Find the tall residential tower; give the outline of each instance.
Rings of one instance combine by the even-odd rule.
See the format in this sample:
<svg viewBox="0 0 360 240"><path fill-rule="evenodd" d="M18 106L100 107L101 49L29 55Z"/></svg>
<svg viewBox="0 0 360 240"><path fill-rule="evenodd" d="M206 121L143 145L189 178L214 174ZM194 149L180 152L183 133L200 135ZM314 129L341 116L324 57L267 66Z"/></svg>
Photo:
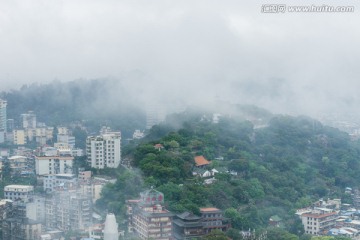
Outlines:
<svg viewBox="0 0 360 240"><path fill-rule="evenodd" d="M97 168L102 169L106 167L111 168L116 168L119 166L121 159L121 132L109 132L98 136L91 136L87 138L86 143L86 153L89 163L93 168Z"/></svg>
<svg viewBox="0 0 360 240"><path fill-rule="evenodd" d="M0 131L6 132L7 130L7 110L6 112L7 105L7 101L0 99Z"/></svg>

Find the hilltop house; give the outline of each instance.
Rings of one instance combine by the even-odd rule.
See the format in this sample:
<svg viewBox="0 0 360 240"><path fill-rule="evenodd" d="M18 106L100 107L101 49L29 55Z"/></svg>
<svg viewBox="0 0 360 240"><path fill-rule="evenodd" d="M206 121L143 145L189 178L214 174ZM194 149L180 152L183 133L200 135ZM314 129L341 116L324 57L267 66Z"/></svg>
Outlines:
<svg viewBox="0 0 360 240"><path fill-rule="evenodd" d="M195 164L195 167L199 168L203 168L209 166L211 162L206 159L205 158L205 157L201 155L202 156L195 156L194 160Z"/></svg>

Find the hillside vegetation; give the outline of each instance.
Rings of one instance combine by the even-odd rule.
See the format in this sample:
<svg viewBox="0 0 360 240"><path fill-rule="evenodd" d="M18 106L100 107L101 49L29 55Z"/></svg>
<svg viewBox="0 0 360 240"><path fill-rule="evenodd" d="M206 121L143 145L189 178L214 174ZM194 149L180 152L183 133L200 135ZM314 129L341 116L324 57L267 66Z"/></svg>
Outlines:
<svg viewBox="0 0 360 240"><path fill-rule="evenodd" d="M133 165L141 170L144 180L144 186L153 186L165 194L165 199L169 209L175 212L190 211L198 213L199 207L214 206L224 210L226 215L232 220L232 227L238 229L261 228L267 226L269 217L276 214L282 218L288 231L298 234L303 231L298 218L294 216L294 209L307 206L314 200L323 197L341 197L345 202L351 199L342 193L345 187L357 187L360 181L360 166L359 162L360 150L358 142L351 142L347 134L336 129L324 126L319 122L306 117L274 116L268 122L266 127L257 128L249 121L229 116L223 116L218 123L213 123L211 114L191 112L186 112L169 118L176 119L176 125L170 125L171 121L153 128L145 141L127 152L129 157L133 157ZM193 176L194 157L198 155L202 155L212 163L208 168L222 170L215 176L216 180L213 184L204 184L204 178ZM116 198L110 197L111 192L104 191L102 202L108 209ZM122 184L118 189L116 185L110 186L112 191L121 191ZM113 210L119 213L123 210L121 203ZM226 173L226 170L238 172L237 176ZM164 148L156 149L154 144L162 144Z"/></svg>

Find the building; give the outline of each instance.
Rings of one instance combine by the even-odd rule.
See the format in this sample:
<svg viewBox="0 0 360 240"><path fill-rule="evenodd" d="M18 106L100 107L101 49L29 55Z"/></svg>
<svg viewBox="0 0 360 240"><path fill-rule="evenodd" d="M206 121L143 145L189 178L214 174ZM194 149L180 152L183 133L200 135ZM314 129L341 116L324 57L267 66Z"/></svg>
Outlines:
<svg viewBox="0 0 360 240"><path fill-rule="evenodd" d="M13 129L13 141L14 145L25 145L27 142L26 135L24 130L15 129L14 131Z"/></svg>
<svg viewBox="0 0 360 240"><path fill-rule="evenodd" d="M46 198L45 203L45 209L46 227L52 229L58 229L64 231L75 230L84 230L92 225L92 204L91 197L74 190L69 191L55 191L50 197Z"/></svg>
<svg viewBox="0 0 360 240"><path fill-rule="evenodd" d="M7 101L0 99L0 132L6 132L7 130Z"/></svg>
<svg viewBox="0 0 360 240"><path fill-rule="evenodd" d="M43 156L39 157L35 157L35 165L36 173L37 175L56 174L70 174L72 173L72 169L73 163L74 158L70 156Z"/></svg>
<svg viewBox="0 0 360 240"><path fill-rule="evenodd" d="M9 185L4 187L4 195L5 199L9 199L10 200L15 201L30 202L33 197L34 192L34 188L33 186L21 185Z"/></svg>
<svg viewBox="0 0 360 240"><path fill-rule="evenodd" d="M92 136L87 138L86 145L86 154L88 158L88 161L92 168L97 168L102 169L106 167L111 168L116 168L119 166L121 159L121 132L111 132L113 133L108 133L98 136L94 137Z"/></svg>
<svg viewBox="0 0 360 240"><path fill-rule="evenodd" d="M45 127L40 127L36 128L35 133L35 140L38 144L43 145L45 145L47 141L49 141L53 139L53 135L54 127L47 127L43 126Z"/></svg>
<svg viewBox="0 0 360 240"><path fill-rule="evenodd" d="M53 156L58 156L58 149L54 147L45 146L41 148L41 151L40 156L44 156L48 157Z"/></svg>
<svg viewBox="0 0 360 240"><path fill-rule="evenodd" d="M95 240L103 240L104 238L104 225L102 224L96 224L94 225L90 227L89 226L88 232L89 230L89 237Z"/></svg>
<svg viewBox="0 0 360 240"><path fill-rule="evenodd" d="M224 218L223 213L224 212L216 208L200 208L200 211L202 219L203 224L204 234L207 234L216 229L225 232L230 228L230 223L228 219Z"/></svg>
<svg viewBox="0 0 360 240"><path fill-rule="evenodd" d="M196 156L194 157L195 167L200 168L202 168L210 165L211 162L207 160L204 156L200 155L202 156Z"/></svg>
<svg viewBox="0 0 360 240"><path fill-rule="evenodd" d="M164 106L160 104L147 104L146 107L146 128L147 130L151 129L154 125L156 125L165 120L165 115L166 117Z"/></svg>
<svg viewBox="0 0 360 240"><path fill-rule="evenodd" d="M131 215L129 215L129 223L131 227L140 239L172 240L172 220L173 214L164 208L164 196L161 192L151 189L140 194L141 197L137 204L134 204L131 209Z"/></svg>
<svg viewBox="0 0 360 240"><path fill-rule="evenodd" d="M34 129L36 128L36 114L32 111L28 111L28 113L21 114L22 127L25 129L31 128Z"/></svg>
<svg viewBox="0 0 360 240"><path fill-rule="evenodd" d="M60 127L57 127L58 134L61 135L69 135L70 132L68 128L67 127L63 127L59 126Z"/></svg>
<svg viewBox="0 0 360 240"><path fill-rule="evenodd" d="M53 175L44 175L43 178L43 187L44 191L50 193L54 191L55 190L61 190L74 189L77 185L77 177L73 174L55 174Z"/></svg>
<svg viewBox="0 0 360 240"><path fill-rule="evenodd" d="M2 239L11 240L31 240L40 239L40 238L42 231L42 226L40 222L36 221L26 218L9 218L3 221L2 230Z"/></svg>
<svg viewBox="0 0 360 240"><path fill-rule="evenodd" d="M27 157L25 156L21 156L15 155L17 156L13 156L9 158L8 158L12 174L16 173L20 173L27 170L28 164L29 162Z"/></svg>
<svg viewBox="0 0 360 240"><path fill-rule="evenodd" d="M173 223L173 236L175 240L187 240L200 239L204 235L204 231L203 227L202 218L193 214L188 212L184 212L184 213L176 215L174 218Z"/></svg>
<svg viewBox="0 0 360 240"><path fill-rule="evenodd" d="M302 225L303 223L305 233L307 234L316 235L322 235L325 230L329 230L335 226L338 215L336 212L331 212L317 211L313 210L313 211L309 213L305 213L301 215Z"/></svg>
<svg viewBox="0 0 360 240"><path fill-rule="evenodd" d="M12 208L12 204L13 205L11 200L3 199L1 200L0 201L0 233L2 230L2 224L4 220L10 217L11 217Z"/></svg>
<svg viewBox="0 0 360 240"><path fill-rule="evenodd" d="M144 132L139 130L140 129L136 129L133 134L133 139L140 139L144 137L145 136Z"/></svg>
<svg viewBox="0 0 360 240"><path fill-rule="evenodd" d="M15 126L14 119L7 119L7 132L10 133L14 130Z"/></svg>
<svg viewBox="0 0 360 240"><path fill-rule="evenodd" d="M57 142L60 143L64 143L68 145L71 149L74 148L75 148L75 141L76 141L74 136L71 136L67 134L58 134L57 137Z"/></svg>

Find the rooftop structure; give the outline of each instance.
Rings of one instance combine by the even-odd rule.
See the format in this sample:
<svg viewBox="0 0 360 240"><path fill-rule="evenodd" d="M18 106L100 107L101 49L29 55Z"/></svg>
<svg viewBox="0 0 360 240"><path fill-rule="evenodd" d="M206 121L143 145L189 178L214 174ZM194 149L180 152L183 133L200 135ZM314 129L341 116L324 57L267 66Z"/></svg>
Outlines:
<svg viewBox="0 0 360 240"><path fill-rule="evenodd" d="M129 229L133 229L140 239L172 240L172 220L173 214L164 208L163 203L164 199L162 193L157 191L153 189L140 193L141 199L138 201L127 202L132 207L128 207L129 223Z"/></svg>
<svg viewBox="0 0 360 240"><path fill-rule="evenodd" d="M196 168L197 167L201 167L206 166L210 164L210 160L209 162L206 158L205 160L205 157L201 155L202 156L196 156L194 159Z"/></svg>

